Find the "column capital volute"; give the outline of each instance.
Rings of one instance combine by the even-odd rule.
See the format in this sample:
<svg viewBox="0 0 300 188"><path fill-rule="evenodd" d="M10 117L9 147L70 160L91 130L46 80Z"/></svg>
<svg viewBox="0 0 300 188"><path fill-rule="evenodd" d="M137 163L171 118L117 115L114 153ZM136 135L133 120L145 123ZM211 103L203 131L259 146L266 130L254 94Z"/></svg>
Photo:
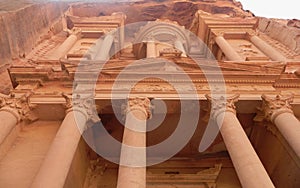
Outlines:
<svg viewBox="0 0 300 188"><path fill-rule="evenodd" d="M149 98L145 97L136 97L132 98L128 98L127 105L125 109L125 114L126 114L134 110L136 110L140 111L146 115L144 116L148 119L150 119L152 115L151 111L153 107Z"/></svg>
<svg viewBox="0 0 300 188"><path fill-rule="evenodd" d="M236 108L235 104L238 100L239 99L239 95L237 93L236 95L230 96L226 96L222 95L217 97L213 97L209 95L205 95L206 97L210 103L210 107L212 115L212 116L215 120L221 114L226 112L230 112L236 114Z"/></svg>
<svg viewBox="0 0 300 188"><path fill-rule="evenodd" d="M22 119L23 121L27 120L30 121L34 121L38 118L33 114L32 110L37 106L30 103L30 97L33 93L34 92L29 92L25 94L24 94L20 97L15 97L17 96L13 93L6 95L0 93L0 111L5 111L10 113L14 116L15 116L19 123Z"/></svg>
<svg viewBox="0 0 300 188"><path fill-rule="evenodd" d="M292 109L291 104L293 101L294 96L292 95L288 96L276 95L276 97L266 96L268 95L263 94L261 97L263 102L260 110L263 111L266 119L272 122L274 122L277 117L281 114L285 113L289 113L293 114L293 110Z"/></svg>
<svg viewBox="0 0 300 188"><path fill-rule="evenodd" d="M85 116L87 121L91 121L94 123L98 122L100 119L97 113L97 108L94 102L94 97L90 95L89 96L83 95L78 94L70 95L63 93L62 92L62 96L65 98L66 104L65 102L64 106L66 109L66 114L76 111L81 113Z"/></svg>

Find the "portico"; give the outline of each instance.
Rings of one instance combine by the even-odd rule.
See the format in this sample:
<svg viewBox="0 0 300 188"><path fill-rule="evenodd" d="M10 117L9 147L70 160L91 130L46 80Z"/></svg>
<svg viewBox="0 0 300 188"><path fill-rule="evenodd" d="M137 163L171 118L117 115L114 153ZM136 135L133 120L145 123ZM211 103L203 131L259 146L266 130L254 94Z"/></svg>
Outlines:
<svg viewBox="0 0 300 188"><path fill-rule="evenodd" d="M125 14L118 12L103 16L83 16L90 6L84 7L85 12L77 4L65 16L72 28L67 35L59 35L50 39L56 43L53 48L44 52L36 59L10 68L9 73L14 87L8 95L0 95L0 187L20 187L22 183L9 180L21 178L26 179L23 187L42 188L65 188L115 187L122 188L193 187L225 188L242 187L249 188L293 186L300 186L299 174L300 170L300 110L299 77L292 72L299 69L299 61L295 58L292 63L285 53L278 52L278 45L267 40L257 30L257 21L255 17L244 19L206 13L197 11L191 26L192 33L175 21L164 18L127 28L122 27L127 22ZM27 164L23 159L31 159L29 173L2 173L14 169L25 171ZM203 152L198 149L203 140L207 146ZM30 148L30 152L22 152L23 148ZM169 151L178 150L168 157ZM184 106L182 102L189 102L189 106ZM42 136L34 137L34 131ZM161 149L159 144L166 143ZM176 134L180 137L171 139Z"/></svg>

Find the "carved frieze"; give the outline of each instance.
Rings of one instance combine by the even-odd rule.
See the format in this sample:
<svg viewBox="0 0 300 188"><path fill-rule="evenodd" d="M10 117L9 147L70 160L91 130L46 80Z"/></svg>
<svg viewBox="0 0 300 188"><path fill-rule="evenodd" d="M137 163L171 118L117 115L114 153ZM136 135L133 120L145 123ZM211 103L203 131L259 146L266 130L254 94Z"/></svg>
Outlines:
<svg viewBox="0 0 300 188"><path fill-rule="evenodd" d="M277 116L283 113L293 113L291 105L291 103L293 100L293 96L283 97L285 96L278 95L274 98L271 97L266 95L262 95L263 102L262 106L260 110L263 111L264 114L266 119L272 122L276 119Z"/></svg>
<svg viewBox="0 0 300 188"><path fill-rule="evenodd" d="M137 85L132 89L135 91L149 91L147 92L152 91L174 91L174 88L173 87L169 85L157 84L149 84L145 85ZM125 89L129 89L127 88L129 87L125 88Z"/></svg>

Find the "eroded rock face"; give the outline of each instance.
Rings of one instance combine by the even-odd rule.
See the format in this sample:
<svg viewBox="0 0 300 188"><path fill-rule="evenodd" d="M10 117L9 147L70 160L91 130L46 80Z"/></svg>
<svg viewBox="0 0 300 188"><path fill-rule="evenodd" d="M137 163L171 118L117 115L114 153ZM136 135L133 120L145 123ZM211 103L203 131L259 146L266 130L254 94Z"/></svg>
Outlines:
<svg viewBox="0 0 300 188"><path fill-rule="evenodd" d="M48 1L23 0L16 2L7 1L0 2L0 30L0 44L1 48L0 53L1 64L10 63L12 59L24 58L28 52L42 40L62 30L62 26L59 19L71 4L71 2L68 3L59 1L48 2ZM195 0L183 1L161 0L150 0L138 1L116 1L91 3L81 2L83 3L72 4L72 10L75 16L99 16L110 15L115 12L124 12L127 16L126 23L133 23L141 21L152 21L158 19L167 19L175 21L187 28L191 26L196 10L201 10L215 14L226 14L234 16L247 16L248 14L241 9L241 5L234 0L225 0L221 1L209 0Z"/></svg>
<svg viewBox="0 0 300 188"><path fill-rule="evenodd" d="M300 28L300 20L294 19L293 20L289 20L287 24L290 28L291 27Z"/></svg>
<svg viewBox="0 0 300 188"><path fill-rule="evenodd" d="M58 28L59 26L54 24L57 19L62 15L63 10L67 9L66 3L51 2L53 3L36 4L29 6L16 10L7 12L3 12L0 16L0 44L1 48L0 53L1 65L8 63L13 59L25 57L27 53L31 51L34 46L41 40L42 35L49 34L48 31L55 33L60 32L62 28Z"/></svg>
<svg viewBox="0 0 300 188"><path fill-rule="evenodd" d="M300 54L300 28L299 30L300 25L300 21L298 20L289 20L291 21L285 20L272 19L264 18L259 18L259 22L258 29L268 35L272 38L275 39L285 45L298 54Z"/></svg>
<svg viewBox="0 0 300 188"><path fill-rule="evenodd" d="M195 13L200 10L214 14L225 14L231 16L244 18L252 16L251 12L244 11L240 2L233 0L224 0L220 1L212 0L187 0L183 1L161 0L145 0L100 2L89 3L85 2L74 3L70 2L66 3L55 1L46 3L42 3L32 0L25 0L18 4L2 2L0 4L0 29L0 44L1 48L0 53L1 65L12 62L12 59L24 58L28 52L30 52L39 42L48 37L49 38L54 34L62 31L62 26L59 20L68 7L72 6L72 12L78 16L85 16L89 17L110 15L115 12L122 12L126 14L127 18L126 23L128 24L143 21L153 21L157 19L168 19L174 21L184 26L188 29L191 25L194 18ZM278 24L276 20L272 20L261 18L259 24L259 29L263 32L282 43L298 53L300 53L300 35L299 30L300 24L300 20L291 20L284 24ZM73 26L69 25L70 29Z"/></svg>
<svg viewBox="0 0 300 188"><path fill-rule="evenodd" d="M250 16L247 12L243 11L241 5L235 1L231 0L215 1L217 0L191 0L183 1L161 0L154 0L148 1L139 1L116 3L79 3L72 6L74 15L81 16L85 16L89 17L101 15L110 15L114 12L124 12L127 16L126 23L132 23L142 21L151 21L164 18L170 20L177 21L181 25L185 26L186 28L190 27L196 11L201 10L214 14L225 14L235 16L239 16L243 17Z"/></svg>

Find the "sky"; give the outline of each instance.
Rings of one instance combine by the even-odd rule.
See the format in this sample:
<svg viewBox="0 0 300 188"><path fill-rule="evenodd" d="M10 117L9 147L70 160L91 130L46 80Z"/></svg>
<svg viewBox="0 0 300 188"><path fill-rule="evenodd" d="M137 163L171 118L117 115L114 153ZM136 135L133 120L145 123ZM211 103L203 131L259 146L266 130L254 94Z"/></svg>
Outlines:
<svg viewBox="0 0 300 188"><path fill-rule="evenodd" d="M272 18L294 19L299 19L300 21L300 1L298 0L237 0L242 3L245 10L249 10L257 16Z"/></svg>

